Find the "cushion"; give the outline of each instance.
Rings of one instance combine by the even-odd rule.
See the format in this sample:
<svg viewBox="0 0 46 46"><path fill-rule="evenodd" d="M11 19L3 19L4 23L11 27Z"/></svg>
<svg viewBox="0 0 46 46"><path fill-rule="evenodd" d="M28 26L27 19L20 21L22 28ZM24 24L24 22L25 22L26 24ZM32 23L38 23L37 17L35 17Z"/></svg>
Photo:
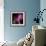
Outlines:
<svg viewBox="0 0 46 46"><path fill-rule="evenodd" d="M23 38L22 38L17 42L17 46L23 46L25 37Z"/></svg>

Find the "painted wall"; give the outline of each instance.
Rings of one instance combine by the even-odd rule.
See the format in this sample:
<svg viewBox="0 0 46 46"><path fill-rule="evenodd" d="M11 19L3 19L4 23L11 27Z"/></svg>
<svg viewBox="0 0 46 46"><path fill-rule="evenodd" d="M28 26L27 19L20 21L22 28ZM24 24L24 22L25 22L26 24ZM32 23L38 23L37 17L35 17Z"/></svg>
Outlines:
<svg viewBox="0 0 46 46"><path fill-rule="evenodd" d="M44 9L46 9L46 0L41 0L40 3L40 7L41 11ZM43 17L44 21L42 22L41 20L40 25L46 26L46 19L45 21L46 17L46 11L43 12Z"/></svg>
<svg viewBox="0 0 46 46"><path fill-rule="evenodd" d="M35 12L39 11L40 7L40 0L4 0L4 34L5 38L4 36L5 40L10 41L17 41L21 38L25 36L29 31L31 31L34 17L36 17L36 16ZM14 27L10 26L10 12L13 11L21 11L21 10L26 12L26 26L22 27Z"/></svg>

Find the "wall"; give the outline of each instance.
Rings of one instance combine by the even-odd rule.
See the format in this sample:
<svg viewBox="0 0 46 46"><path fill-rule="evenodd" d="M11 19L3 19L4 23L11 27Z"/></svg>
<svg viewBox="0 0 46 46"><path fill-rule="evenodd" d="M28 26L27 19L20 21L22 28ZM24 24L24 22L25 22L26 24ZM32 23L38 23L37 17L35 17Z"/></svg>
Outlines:
<svg viewBox="0 0 46 46"><path fill-rule="evenodd" d="M40 0L4 0L4 37L5 35L4 39L8 41L17 41L21 38L25 36L29 31L31 31L34 17L36 17L36 16L35 12L40 10ZM23 27L14 27L10 26L10 12L13 11L19 11L17 10L21 11L21 10L26 12L26 25Z"/></svg>
<svg viewBox="0 0 46 46"><path fill-rule="evenodd" d="M40 7L41 11L44 9L46 9L46 0L41 0L40 3ZM45 21L46 17L46 11L43 12L43 17L44 21L42 22L41 20L41 25L45 26L46 28L46 19Z"/></svg>
<svg viewBox="0 0 46 46"><path fill-rule="evenodd" d="M3 0L0 0L0 42L4 41L4 10L3 5L4 7L3 3ZM1 45L0 44L0 46L1 46Z"/></svg>

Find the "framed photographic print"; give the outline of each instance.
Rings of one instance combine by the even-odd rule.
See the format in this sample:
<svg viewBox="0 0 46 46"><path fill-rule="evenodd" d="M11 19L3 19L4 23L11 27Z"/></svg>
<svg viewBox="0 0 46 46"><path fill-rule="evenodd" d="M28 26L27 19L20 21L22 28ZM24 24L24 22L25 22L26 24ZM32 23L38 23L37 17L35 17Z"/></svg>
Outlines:
<svg viewBox="0 0 46 46"><path fill-rule="evenodd" d="M11 26L24 26L25 24L25 12L11 12Z"/></svg>

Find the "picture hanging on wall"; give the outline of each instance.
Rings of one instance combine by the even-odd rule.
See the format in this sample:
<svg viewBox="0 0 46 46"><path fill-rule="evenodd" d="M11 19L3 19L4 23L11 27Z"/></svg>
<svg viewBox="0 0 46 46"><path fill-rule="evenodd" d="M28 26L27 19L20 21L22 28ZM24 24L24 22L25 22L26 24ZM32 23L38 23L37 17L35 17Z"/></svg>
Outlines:
<svg viewBox="0 0 46 46"><path fill-rule="evenodd" d="M24 26L25 24L25 12L11 12L11 26Z"/></svg>

